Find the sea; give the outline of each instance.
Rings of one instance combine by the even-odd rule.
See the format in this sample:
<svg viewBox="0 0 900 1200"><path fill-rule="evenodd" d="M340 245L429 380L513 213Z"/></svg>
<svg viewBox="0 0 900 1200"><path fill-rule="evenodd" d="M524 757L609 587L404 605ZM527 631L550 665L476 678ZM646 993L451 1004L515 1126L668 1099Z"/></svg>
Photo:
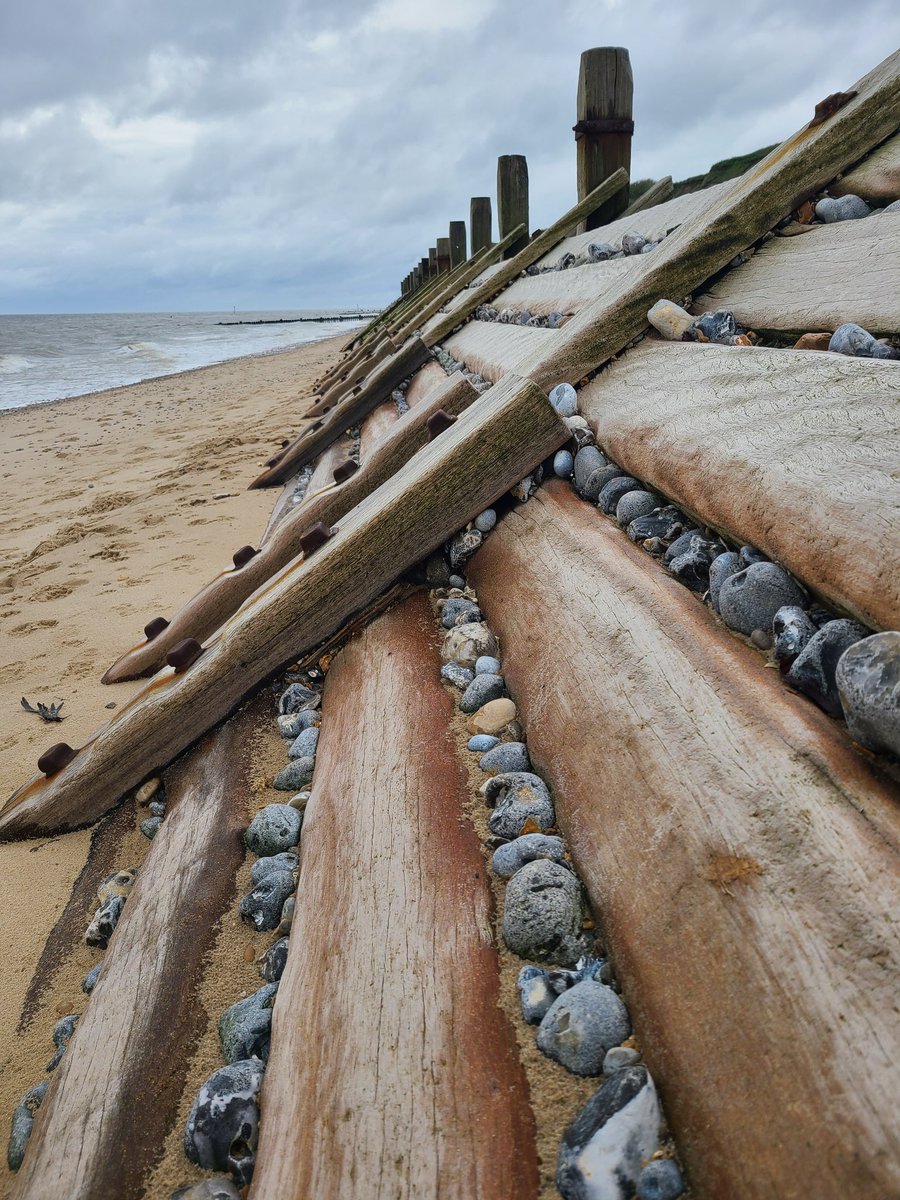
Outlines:
<svg viewBox="0 0 900 1200"><path fill-rule="evenodd" d="M361 314L359 321L336 321L337 310L283 310L250 312L118 313L39 315L0 315L0 411L89 393L246 356L272 353L326 338L346 330L347 334L369 319ZM273 323L235 324L240 321Z"/></svg>

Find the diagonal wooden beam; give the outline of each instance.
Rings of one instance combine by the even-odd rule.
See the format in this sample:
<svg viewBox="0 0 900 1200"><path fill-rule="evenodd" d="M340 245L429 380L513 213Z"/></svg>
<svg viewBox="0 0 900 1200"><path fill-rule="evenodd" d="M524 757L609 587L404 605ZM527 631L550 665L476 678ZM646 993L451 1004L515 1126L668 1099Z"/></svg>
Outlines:
<svg viewBox="0 0 900 1200"><path fill-rule="evenodd" d="M226 716L251 689L308 648L319 643L482 510L490 505L569 439L569 430L540 390L528 381L513 377L495 386L344 519L338 530L303 561L289 566L258 591L180 674L168 668L134 697L51 777L38 776L10 797L0 809L0 837L21 837L76 827L94 820L152 772L165 765Z"/></svg>
<svg viewBox="0 0 900 1200"><path fill-rule="evenodd" d="M665 201L673 194L673 180L671 176L665 176L652 184L650 188L628 206L621 215L621 217L628 217L636 213L655 206Z"/></svg>

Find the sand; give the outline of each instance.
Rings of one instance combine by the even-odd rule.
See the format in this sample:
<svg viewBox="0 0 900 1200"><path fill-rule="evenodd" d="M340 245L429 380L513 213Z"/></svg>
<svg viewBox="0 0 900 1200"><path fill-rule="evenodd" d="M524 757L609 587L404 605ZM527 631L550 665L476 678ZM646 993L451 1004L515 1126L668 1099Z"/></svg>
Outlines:
<svg viewBox="0 0 900 1200"><path fill-rule="evenodd" d="M98 681L111 661L142 637L142 627L152 616L172 614L245 543L258 544L279 490L247 492L246 487L281 440L295 431L313 380L337 359L347 331L333 338L278 354L243 359L88 396L0 413L0 674L0 797L4 798L35 773L37 756L56 740L78 745L141 685L140 680L106 687ZM135 830L137 815L126 804L114 818L89 830L47 839L0 845L0 874L8 882L0 917L0 1140L5 1144L12 1107L23 1090L39 1080L53 1051L51 1036L55 1017L84 1008L80 980L97 956L77 943L93 890L115 858L137 865L149 844ZM20 708L21 699L63 702L64 723L49 725ZM62 916L54 955L42 954L47 939ZM7 1195L12 1177L0 1166L0 1196Z"/></svg>

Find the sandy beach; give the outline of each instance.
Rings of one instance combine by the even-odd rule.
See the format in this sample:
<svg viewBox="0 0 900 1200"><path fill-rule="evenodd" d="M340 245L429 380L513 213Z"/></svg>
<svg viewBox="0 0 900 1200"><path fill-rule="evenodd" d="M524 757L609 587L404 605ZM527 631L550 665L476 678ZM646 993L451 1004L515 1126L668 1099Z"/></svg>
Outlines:
<svg viewBox="0 0 900 1200"><path fill-rule="evenodd" d="M78 745L141 685L137 682L104 687L99 679L112 660L142 637L143 624L156 615L170 615L247 542L257 545L279 491L246 491L267 456L295 429L312 381L337 359L346 331L335 337L275 355L247 358L88 396L0 413L0 494L4 518L0 538L0 707L5 717L0 739L0 790L4 798L35 773L37 756L56 740ZM68 912L46 950L44 945L74 892L83 893L82 908L107 867L110 849L136 866L147 847L126 807L94 829L37 841L0 845L0 871L11 882L0 917L0 948L5 966L0 994L0 1125L5 1139L13 1106L27 1088L38 1082L54 1049L50 1036L55 1018L70 1011L81 977L92 961ZM20 699L62 703L63 724L47 724L21 707ZM8 1194L13 1180L4 1163L0 1173L0 1197Z"/></svg>

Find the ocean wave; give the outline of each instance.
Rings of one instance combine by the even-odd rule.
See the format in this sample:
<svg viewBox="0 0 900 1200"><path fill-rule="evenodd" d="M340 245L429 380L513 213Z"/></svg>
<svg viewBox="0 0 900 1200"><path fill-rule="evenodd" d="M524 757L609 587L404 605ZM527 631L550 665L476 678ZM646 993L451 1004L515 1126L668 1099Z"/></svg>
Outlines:
<svg viewBox="0 0 900 1200"><path fill-rule="evenodd" d="M127 343L117 348L115 354L122 357L138 358L165 363L176 363L176 358L162 346L155 341Z"/></svg>
<svg viewBox="0 0 900 1200"><path fill-rule="evenodd" d="M11 374L23 372L28 369L33 365L30 360L21 355L7 354L0 354L0 374Z"/></svg>

